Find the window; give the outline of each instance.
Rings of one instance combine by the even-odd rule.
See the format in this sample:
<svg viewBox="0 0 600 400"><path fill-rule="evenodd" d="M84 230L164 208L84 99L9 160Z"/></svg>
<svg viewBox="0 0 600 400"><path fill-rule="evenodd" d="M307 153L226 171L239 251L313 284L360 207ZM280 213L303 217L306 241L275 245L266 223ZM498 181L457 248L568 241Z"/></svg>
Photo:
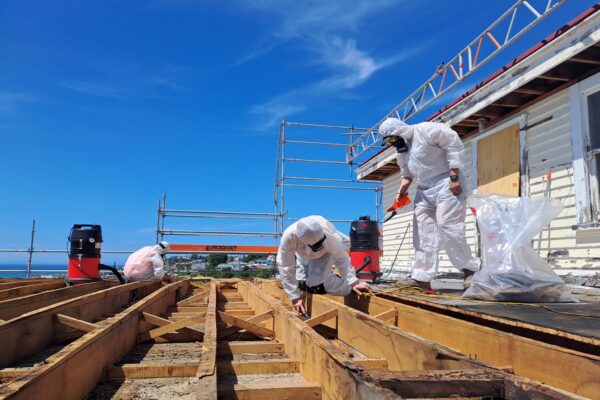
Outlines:
<svg viewBox="0 0 600 400"><path fill-rule="evenodd" d="M600 222L600 92L600 73L570 87L571 130L572 134L571 139L573 147L573 167L578 227L583 228Z"/></svg>

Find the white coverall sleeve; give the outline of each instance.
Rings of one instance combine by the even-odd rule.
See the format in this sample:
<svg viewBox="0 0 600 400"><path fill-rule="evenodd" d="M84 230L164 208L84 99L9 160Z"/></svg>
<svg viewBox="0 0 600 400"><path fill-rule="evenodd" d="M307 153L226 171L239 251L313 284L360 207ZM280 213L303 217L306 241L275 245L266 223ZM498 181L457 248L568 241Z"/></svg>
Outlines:
<svg viewBox="0 0 600 400"><path fill-rule="evenodd" d="M284 232L281 241L276 260L279 268L279 272L282 280L283 288L292 301L302 296L301 294L296 276L296 259L297 237L292 233L288 232Z"/></svg>
<svg viewBox="0 0 600 400"><path fill-rule="evenodd" d="M422 130L425 137L428 143L434 144L439 146L447 152L447 157L450 170L455 168L463 170L464 165L463 159L464 155L464 146L460 138L456 132L445 124L441 123L432 123Z"/></svg>
<svg viewBox="0 0 600 400"><path fill-rule="evenodd" d="M399 166L400 170L400 177L403 178L413 178L413 173L409 170L408 165L408 157L409 157L407 152L403 153L397 153L396 156L397 165Z"/></svg>
<svg viewBox="0 0 600 400"><path fill-rule="evenodd" d="M350 258L347 254L342 247L340 242L335 243L337 244L331 246L332 248L328 248L332 255L334 259L335 266L336 266L340 273L341 277L346 279L346 283L350 286L358 281L355 271L350 262Z"/></svg>

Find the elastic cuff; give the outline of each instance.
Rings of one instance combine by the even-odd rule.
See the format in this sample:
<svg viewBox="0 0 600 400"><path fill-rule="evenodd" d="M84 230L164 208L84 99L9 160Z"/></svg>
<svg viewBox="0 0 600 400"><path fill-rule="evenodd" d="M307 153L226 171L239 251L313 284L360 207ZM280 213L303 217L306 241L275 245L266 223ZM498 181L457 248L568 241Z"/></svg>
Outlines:
<svg viewBox="0 0 600 400"><path fill-rule="evenodd" d="M411 278L417 281L424 282L430 282L433 277L433 276L419 269L412 269L411 274Z"/></svg>

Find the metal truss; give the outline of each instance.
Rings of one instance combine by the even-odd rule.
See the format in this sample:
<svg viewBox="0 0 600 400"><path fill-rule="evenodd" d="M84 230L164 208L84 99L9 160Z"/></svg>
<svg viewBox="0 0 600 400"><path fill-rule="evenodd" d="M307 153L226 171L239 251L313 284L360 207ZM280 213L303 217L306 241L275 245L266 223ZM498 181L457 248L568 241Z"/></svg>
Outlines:
<svg viewBox="0 0 600 400"><path fill-rule="evenodd" d="M387 117L395 117L403 121L408 121L467 78L501 52L507 47L567 1L568 0L519 0L494 22L449 61L438 65L431 77L371 128L364 132L349 146L347 160L351 164L380 142L377 128ZM517 14L524 14L526 21L524 26L517 26L516 20Z"/></svg>

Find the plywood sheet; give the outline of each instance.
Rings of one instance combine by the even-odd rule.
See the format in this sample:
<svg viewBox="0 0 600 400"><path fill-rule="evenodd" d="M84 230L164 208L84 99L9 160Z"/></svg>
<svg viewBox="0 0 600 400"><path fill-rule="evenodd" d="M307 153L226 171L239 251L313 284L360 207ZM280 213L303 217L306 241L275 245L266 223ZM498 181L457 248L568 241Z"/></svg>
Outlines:
<svg viewBox="0 0 600 400"><path fill-rule="evenodd" d="M491 136L479 140L477 144L477 156L478 194L494 194L514 196L519 196L520 182L520 158L519 125L515 124Z"/></svg>

